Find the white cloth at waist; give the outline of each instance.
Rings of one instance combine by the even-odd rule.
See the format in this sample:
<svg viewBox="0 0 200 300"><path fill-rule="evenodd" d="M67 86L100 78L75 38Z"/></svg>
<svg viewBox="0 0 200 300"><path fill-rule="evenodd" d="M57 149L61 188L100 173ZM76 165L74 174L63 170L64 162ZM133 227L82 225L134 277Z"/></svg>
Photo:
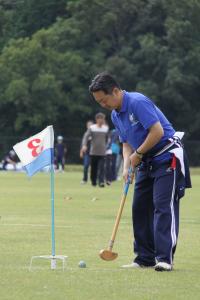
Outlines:
<svg viewBox="0 0 200 300"><path fill-rule="evenodd" d="M181 171L185 178L185 169L184 160L183 149L182 147L176 138L178 138L180 141L183 138L184 134L184 132L181 132L177 131L173 136L173 137L168 140L171 142L167 145L161 150L157 153L156 153L154 157L155 157L162 154L164 152L171 148L171 146L175 145L178 147L169 151L169 152L174 154L177 159L179 160L181 167Z"/></svg>
<svg viewBox="0 0 200 300"><path fill-rule="evenodd" d="M177 148L175 148L169 151L169 152L174 154L177 159L179 160L181 167L181 171L185 178L185 170L184 159L183 150L182 146L178 143L175 142L175 143L177 146ZM175 132L175 134L173 136L174 138L177 137L181 140L183 137L185 133L183 132Z"/></svg>

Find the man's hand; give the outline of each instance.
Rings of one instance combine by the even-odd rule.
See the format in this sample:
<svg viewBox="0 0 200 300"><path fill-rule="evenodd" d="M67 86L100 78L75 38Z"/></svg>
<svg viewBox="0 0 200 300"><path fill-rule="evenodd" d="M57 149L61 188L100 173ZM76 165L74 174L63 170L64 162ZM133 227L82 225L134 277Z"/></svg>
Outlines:
<svg viewBox="0 0 200 300"><path fill-rule="evenodd" d="M80 158L83 158L84 153L83 152L81 148L80 153Z"/></svg>
<svg viewBox="0 0 200 300"><path fill-rule="evenodd" d="M80 151L80 158L84 158L83 157L87 150L87 146L82 146L81 150Z"/></svg>
<svg viewBox="0 0 200 300"><path fill-rule="evenodd" d="M131 146L127 143L123 143L123 154L124 162L123 173L122 173L124 181L125 181L126 184L128 180L128 174L130 166L130 157L132 153L133 150ZM133 174L131 177L131 183L132 183L134 176L134 171Z"/></svg>
<svg viewBox="0 0 200 300"><path fill-rule="evenodd" d="M135 167L139 165L141 161L141 156L140 158L136 152L135 152L130 156L130 160L132 168L135 169Z"/></svg>
<svg viewBox="0 0 200 300"><path fill-rule="evenodd" d="M81 151L85 154L87 150L87 146L83 145L81 150L83 150Z"/></svg>
<svg viewBox="0 0 200 300"><path fill-rule="evenodd" d="M126 168L124 168L123 171L122 175L125 182L126 184L128 182L128 178L130 175L130 183L132 183L134 178L134 173L132 170L131 175L128 167L128 169Z"/></svg>

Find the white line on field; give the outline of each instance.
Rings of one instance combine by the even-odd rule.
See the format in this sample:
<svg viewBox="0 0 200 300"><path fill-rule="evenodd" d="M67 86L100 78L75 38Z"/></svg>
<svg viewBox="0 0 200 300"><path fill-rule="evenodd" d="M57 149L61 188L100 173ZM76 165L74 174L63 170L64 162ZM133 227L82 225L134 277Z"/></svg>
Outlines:
<svg viewBox="0 0 200 300"><path fill-rule="evenodd" d="M50 227L50 225L42 224L27 224L21 223L17 224L13 223L9 224L10 223L0 223L0 226L23 226L38 227ZM74 226L68 225L58 225L54 227L58 228L71 228Z"/></svg>
<svg viewBox="0 0 200 300"><path fill-rule="evenodd" d="M44 224L40 224L20 223L1 223L0 221L0 226L22 226L39 227L50 227L51 225ZM61 228L70 228L78 226L83 226L81 225L87 224L91 225L93 224L98 225L99 222L102 227L102 221L99 221L96 220L92 222L86 222L74 223L72 227L72 225L57 225L54 227ZM119 222L122 224L130 224L130 222L124 221ZM108 221L103 221L105 223L113 223L113 221L109 220L110 221L106 220Z"/></svg>
<svg viewBox="0 0 200 300"><path fill-rule="evenodd" d="M118 272L122 271L122 272L126 271L126 272L128 271L120 266L115 266L111 269L110 267L109 269L100 267L98 268L93 268L87 267L83 269L79 268L78 266L76 267L70 267L66 266L64 271L67 272L74 272L72 273L84 271L95 272L110 272L108 273L114 272ZM45 270L45 271L49 270L51 271L49 267L48 266L44 267L40 266L33 266L32 268L32 272L36 271ZM22 267L18 269L24 269L24 270L28 269L29 271L29 267ZM55 269L63 271L62 270L62 267L58 267ZM17 269L16 267L15 269ZM146 272L146 269L145 270Z"/></svg>

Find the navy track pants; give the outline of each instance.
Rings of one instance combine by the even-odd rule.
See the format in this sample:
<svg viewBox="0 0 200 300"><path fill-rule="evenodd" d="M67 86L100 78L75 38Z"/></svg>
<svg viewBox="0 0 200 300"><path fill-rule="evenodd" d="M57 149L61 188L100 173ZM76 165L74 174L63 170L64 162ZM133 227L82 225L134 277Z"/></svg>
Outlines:
<svg viewBox="0 0 200 300"><path fill-rule="evenodd" d="M135 241L134 242L134 251L137 255L134 261L145 266L151 266L155 265L155 262L164 262L172 264L177 242L179 227L179 200L184 194L183 176L178 165L175 170L171 168L169 163L167 164L163 164L154 168L151 166L140 167L136 176L134 196L132 210L133 228Z"/></svg>

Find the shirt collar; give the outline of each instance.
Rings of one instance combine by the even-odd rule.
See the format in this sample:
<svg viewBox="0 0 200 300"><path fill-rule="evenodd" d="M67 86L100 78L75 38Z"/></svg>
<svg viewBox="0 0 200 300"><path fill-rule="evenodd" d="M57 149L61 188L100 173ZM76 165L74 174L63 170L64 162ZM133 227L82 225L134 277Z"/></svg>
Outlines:
<svg viewBox="0 0 200 300"><path fill-rule="evenodd" d="M118 112L118 114L121 113L126 112L128 99L128 93L125 91L123 91L122 105L120 110L118 111L119 110L115 110L117 114Z"/></svg>

